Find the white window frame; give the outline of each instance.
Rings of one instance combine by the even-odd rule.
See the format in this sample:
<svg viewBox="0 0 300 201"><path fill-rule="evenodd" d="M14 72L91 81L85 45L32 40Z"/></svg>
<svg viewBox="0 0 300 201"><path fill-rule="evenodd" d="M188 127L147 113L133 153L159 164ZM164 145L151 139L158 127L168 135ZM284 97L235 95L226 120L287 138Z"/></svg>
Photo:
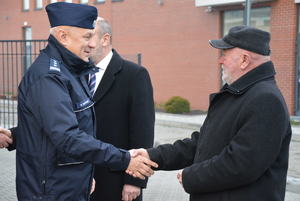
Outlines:
<svg viewBox="0 0 300 201"><path fill-rule="evenodd" d="M245 2L245 0L195 0L195 3L196 7L203 6L214 6L218 5L233 4Z"/></svg>
<svg viewBox="0 0 300 201"><path fill-rule="evenodd" d="M196 7L205 6L220 6L224 5L239 4L244 3L247 1L245 0L195 0L195 5ZM257 2L261 2L274 1L272 0L252 0L252 3ZM294 1L299 1L300 3L300 0L296 0Z"/></svg>
<svg viewBox="0 0 300 201"><path fill-rule="evenodd" d="M23 10L29 10L30 8L30 0L23 0Z"/></svg>
<svg viewBox="0 0 300 201"><path fill-rule="evenodd" d="M36 0L36 9L42 9L43 7L43 0Z"/></svg>

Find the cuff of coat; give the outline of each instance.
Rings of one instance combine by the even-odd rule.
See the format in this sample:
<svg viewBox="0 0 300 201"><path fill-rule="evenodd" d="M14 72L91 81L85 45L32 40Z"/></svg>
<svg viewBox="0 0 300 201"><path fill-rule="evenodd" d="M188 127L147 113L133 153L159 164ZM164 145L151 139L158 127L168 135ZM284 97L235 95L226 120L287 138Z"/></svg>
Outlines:
<svg viewBox="0 0 300 201"><path fill-rule="evenodd" d="M122 164L121 170L126 170L128 168L131 158L130 154L127 150L121 149L118 150L121 152L122 156L121 160L123 165Z"/></svg>
<svg viewBox="0 0 300 201"><path fill-rule="evenodd" d="M135 186L142 188L146 188L147 186L148 178L147 178L144 180L132 177L132 176L125 174L124 177L124 184L127 184Z"/></svg>
<svg viewBox="0 0 300 201"><path fill-rule="evenodd" d="M199 175L196 176L195 173L198 169L196 168L197 164L194 164L190 166L183 169L182 174L182 185L184 189L187 193L192 194L204 193L206 192L204 188L201 188L202 185L206 185L202 182L204 181L199 181L199 179L202 176L198 177Z"/></svg>
<svg viewBox="0 0 300 201"><path fill-rule="evenodd" d="M161 168L162 161L162 157L161 159L160 154L157 148L151 148L147 149L147 150L150 160L152 160L152 161L157 163L158 164L158 168L151 168L155 170L159 170L160 166Z"/></svg>
<svg viewBox="0 0 300 201"><path fill-rule="evenodd" d="M182 185L185 191L185 192L190 193L190 185L191 185L188 178L187 178L188 176L187 171L188 173L188 168L184 168L186 169L183 169L182 174Z"/></svg>

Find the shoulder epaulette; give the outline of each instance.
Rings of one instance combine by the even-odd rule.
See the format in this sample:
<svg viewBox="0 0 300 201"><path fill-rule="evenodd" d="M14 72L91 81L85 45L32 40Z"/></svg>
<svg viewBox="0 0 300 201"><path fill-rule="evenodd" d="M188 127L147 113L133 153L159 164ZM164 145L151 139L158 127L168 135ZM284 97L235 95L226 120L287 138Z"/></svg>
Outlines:
<svg viewBox="0 0 300 201"><path fill-rule="evenodd" d="M61 69L60 70L60 65L59 61L56 60L52 58L50 58L49 71L51 73L60 73Z"/></svg>

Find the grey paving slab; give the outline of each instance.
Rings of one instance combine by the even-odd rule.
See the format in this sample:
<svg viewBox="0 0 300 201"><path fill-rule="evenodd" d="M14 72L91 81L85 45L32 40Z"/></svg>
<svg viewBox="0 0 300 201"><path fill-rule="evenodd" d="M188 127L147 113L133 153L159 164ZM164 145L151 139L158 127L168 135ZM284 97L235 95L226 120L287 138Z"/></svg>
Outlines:
<svg viewBox="0 0 300 201"><path fill-rule="evenodd" d="M157 171L150 179L149 177L148 185L146 190L144 190L144 201L188 201L189 196L183 189L181 185L178 181L176 176L179 171Z"/></svg>
<svg viewBox="0 0 300 201"><path fill-rule="evenodd" d="M15 180L15 152L8 152L8 151L4 149L0 149L0 201L16 201Z"/></svg>
<svg viewBox="0 0 300 201"><path fill-rule="evenodd" d="M300 141L292 139L290 146L289 159L289 164L288 175L292 177L300 178Z"/></svg>

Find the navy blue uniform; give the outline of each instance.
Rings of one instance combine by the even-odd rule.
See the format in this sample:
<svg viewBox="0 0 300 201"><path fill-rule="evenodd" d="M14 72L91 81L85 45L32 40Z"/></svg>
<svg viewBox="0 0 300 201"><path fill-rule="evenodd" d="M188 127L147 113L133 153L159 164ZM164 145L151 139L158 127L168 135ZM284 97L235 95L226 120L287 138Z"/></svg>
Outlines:
<svg viewBox="0 0 300 201"><path fill-rule="evenodd" d="M16 134L17 142L16 146L17 152L17 176L16 180L18 201L25 201L43 200L52 201L85 201L89 199L90 186L92 178L93 168L93 163L109 168L113 171L117 171L126 169L130 160L130 156L128 152L117 148L109 144L104 143L95 139L95 121L93 107L93 102L84 76L96 68L89 63L85 62L60 45L54 37L50 35L48 46L44 49L25 75L19 87L18 104L18 126Z"/></svg>

